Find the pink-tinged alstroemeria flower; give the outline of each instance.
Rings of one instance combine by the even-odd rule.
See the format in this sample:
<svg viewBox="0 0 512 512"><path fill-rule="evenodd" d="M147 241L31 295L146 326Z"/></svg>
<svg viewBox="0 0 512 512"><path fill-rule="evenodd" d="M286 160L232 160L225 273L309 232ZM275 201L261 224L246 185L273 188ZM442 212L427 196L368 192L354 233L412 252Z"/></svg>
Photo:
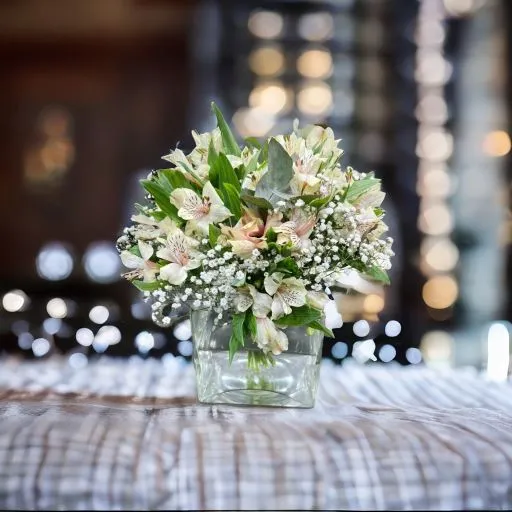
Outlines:
<svg viewBox="0 0 512 512"><path fill-rule="evenodd" d="M199 251L194 249L199 243L185 235L181 230L178 230L168 237L163 248L159 249L156 253L158 257L171 263L160 268L160 277L165 280L169 281L170 284L179 285L186 281L188 271L199 267L203 256Z"/></svg>
<svg viewBox="0 0 512 512"><path fill-rule="evenodd" d="M230 211L224 204L214 188L210 182L206 182L203 188L201 197L191 189L185 188L177 188L171 192L170 200L178 209L178 215L183 219L188 221L202 233L208 234L209 230L209 225L221 222L225 220L233 214Z"/></svg>
<svg viewBox="0 0 512 512"><path fill-rule="evenodd" d="M120 256L122 263L128 268L135 269L124 275L129 279L143 278L143 281L147 282L151 282L155 280L155 277L159 270L159 266L154 262L150 261L150 259L153 255L153 247L149 244L140 240L138 242L138 248L141 256L138 256L129 251L125 251L121 252Z"/></svg>
<svg viewBox="0 0 512 512"><path fill-rule="evenodd" d="M273 299L271 308L272 312L272 319L277 319L284 315L292 314L292 307L299 307L305 305L307 291L302 281L293 277L285 278L283 273L277 272L264 278L264 286L265 290Z"/></svg>
<svg viewBox="0 0 512 512"><path fill-rule="evenodd" d="M262 250L268 246L265 237L268 230L278 224L282 216L279 212L268 216L265 223L258 217L253 215L251 211L246 211L243 216L234 227L221 226L221 230L227 241L231 246L234 253L243 258L247 258L251 256L254 249Z"/></svg>
<svg viewBox="0 0 512 512"><path fill-rule="evenodd" d="M293 247L305 247L309 246L309 237L317 220L315 216L308 215L302 210L298 209L294 209L290 220L274 228L274 230L278 235L277 242L280 244L285 244L291 242Z"/></svg>

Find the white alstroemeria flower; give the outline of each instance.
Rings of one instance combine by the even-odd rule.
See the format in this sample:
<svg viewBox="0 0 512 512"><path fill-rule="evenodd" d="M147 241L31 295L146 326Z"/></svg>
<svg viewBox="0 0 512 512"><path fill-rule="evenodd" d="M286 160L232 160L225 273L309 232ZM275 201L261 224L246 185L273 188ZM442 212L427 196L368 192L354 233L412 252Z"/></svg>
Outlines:
<svg viewBox="0 0 512 512"><path fill-rule="evenodd" d="M272 303L272 299L269 295L257 291L253 285L248 285L238 289L237 306L238 311L243 312L247 311L252 305L252 311L255 317L260 318L266 318L271 309Z"/></svg>
<svg viewBox="0 0 512 512"><path fill-rule="evenodd" d="M281 330L277 328L272 320L266 317L262 318L256 318L256 325L257 331L255 340L259 348L260 348L266 352L272 352L272 354L277 355L288 349L288 339L285 333Z"/></svg>
<svg viewBox="0 0 512 512"><path fill-rule="evenodd" d="M160 268L160 277L165 280L169 281L170 284L179 285L186 281L188 271L199 267L201 263L202 254L194 248L198 243L185 235L181 230L178 230L167 238L163 247L157 251L156 255L164 260L171 262Z"/></svg>
<svg viewBox="0 0 512 512"><path fill-rule="evenodd" d="M314 215L310 216L300 209L294 209L291 216L290 220L273 228L278 235L277 240L278 244L286 244L287 242L291 242L293 247L297 248L302 247L306 247L310 245L309 237L316 223L316 218Z"/></svg>
<svg viewBox="0 0 512 512"><path fill-rule="evenodd" d="M141 256L138 256L129 251L122 251L120 255L121 261L128 268L135 270L129 274L136 277L142 277L144 282L151 282L155 280L155 277L159 270L159 266L154 262L150 261L154 251L151 245L141 240L139 240L137 245Z"/></svg>
<svg viewBox="0 0 512 512"><path fill-rule="evenodd" d="M382 292L382 286L369 281L361 277L360 273L354 269L344 269L344 270L331 274L332 279L340 286L347 289L353 289L362 294L378 294Z"/></svg>
<svg viewBox="0 0 512 512"><path fill-rule="evenodd" d="M307 295L307 303L312 307L323 311L325 319L325 326L330 329L339 328L343 325L342 317L337 308L336 301L329 298L327 294L323 292L318 292L310 291Z"/></svg>
<svg viewBox="0 0 512 512"><path fill-rule="evenodd" d="M289 315L292 311L291 307L299 307L305 305L307 292L301 280L292 277L284 278L284 273L276 272L264 279L264 287L266 292L273 297L271 311L272 309L272 319L277 319L284 315Z"/></svg>
<svg viewBox="0 0 512 512"><path fill-rule="evenodd" d="M202 191L202 197L192 190L187 188L177 188L171 192L170 200L178 209L178 215L182 218L188 221L202 233L208 234L209 224L219 223L225 220L233 214L230 211L224 204L219 196L210 182L206 182Z"/></svg>
<svg viewBox="0 0 512 512"><path fill-rule="evenodd" d="M135 228L135 239L152 240L162 236L166 236L174 232L178 229L177 225L169 218L167 217L160 221L143 214L140 214L131 216L131 220L136 223Z"/></svg>

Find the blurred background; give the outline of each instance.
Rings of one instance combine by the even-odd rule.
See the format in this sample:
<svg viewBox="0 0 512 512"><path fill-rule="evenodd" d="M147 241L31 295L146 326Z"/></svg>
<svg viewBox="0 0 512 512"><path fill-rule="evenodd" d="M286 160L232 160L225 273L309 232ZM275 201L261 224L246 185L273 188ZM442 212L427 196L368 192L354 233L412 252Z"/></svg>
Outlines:
<svg viewBox="0 0 512 512"><path fill-rule="evenodd" d="M324 356L339 365L349 360L367 364L372 353L383 363L426 364L436 367L473 366L497 381L508 376L512 311L511 241L512 237L511 151L512 3L508 0L346 0L317 1L83 0L0 0L0 235L0 351L44 359L58 353L67 357L71 368L80 368L98 354L190 359L192 348L187 320L164 331L153 324L137 290L119 278L122 271L114 243L123 226L129 223L133 202L143 197L137 181L152 169L166 166L160 158L179 142L181 148L191 147L191 129L202 131L214 128L209 102L215 99L241 136L263 136L290 130L293 119L331 124L345 151L344 164L381 176L387 196L385 207L396 249L391 286L379 294L336 296L346 322L324 346Z"/></svg>

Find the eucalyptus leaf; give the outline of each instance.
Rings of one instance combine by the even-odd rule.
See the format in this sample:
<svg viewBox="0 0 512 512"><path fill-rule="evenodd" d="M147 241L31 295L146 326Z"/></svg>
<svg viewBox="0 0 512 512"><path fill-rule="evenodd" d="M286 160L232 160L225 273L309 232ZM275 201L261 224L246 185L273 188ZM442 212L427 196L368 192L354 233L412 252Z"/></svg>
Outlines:
<svg viewBox="0 0 512 512"><path fill-rule="evenodd" d="M241 194L240 199L249 207L253 207L260 208L266 210L272 209L273 205L268 201L264 198L252 196L248 194Z"/></svg>
<svg viewBox="0 0 512 512"><path fill-rule="evenodd" d="M231 130L225 120L221 112L214 102L212 102L211 105L213 111L217 119L217 123L220 130L224 148L227 154L235 155L240 157L241 151Z"/></svg>
<svg viewBox="0 0 512 512"><path fill-rule="evenodd" d="M291 158L285 150L275 139L271 139L268 146L268 170L261 178L256 188L255 196L264 198L273 204L279 200L280 195L284 194L288 196L290 179L293 177L293 163Z"/></svg>

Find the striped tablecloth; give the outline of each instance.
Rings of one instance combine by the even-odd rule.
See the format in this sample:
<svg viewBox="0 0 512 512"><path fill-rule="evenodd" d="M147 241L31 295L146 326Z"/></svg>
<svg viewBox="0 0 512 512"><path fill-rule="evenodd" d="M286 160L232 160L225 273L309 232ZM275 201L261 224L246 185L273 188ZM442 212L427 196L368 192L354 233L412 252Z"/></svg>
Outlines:
<svg viewBox="0 0 512 512"><path fill-rule="evenodd" d="M284 509L425 510L511 509L512 505L512 384L488 382L473 370L453 370L442 373L423 367L402 367L394 365L323 365L317 406L312 410L253 408L196 405L194 397L194 377L192 367L177 360L102 359L76 371L61 359L25 363L13 358L0 360L0 508L49 510L116 509L280 510Z"/></svg>

